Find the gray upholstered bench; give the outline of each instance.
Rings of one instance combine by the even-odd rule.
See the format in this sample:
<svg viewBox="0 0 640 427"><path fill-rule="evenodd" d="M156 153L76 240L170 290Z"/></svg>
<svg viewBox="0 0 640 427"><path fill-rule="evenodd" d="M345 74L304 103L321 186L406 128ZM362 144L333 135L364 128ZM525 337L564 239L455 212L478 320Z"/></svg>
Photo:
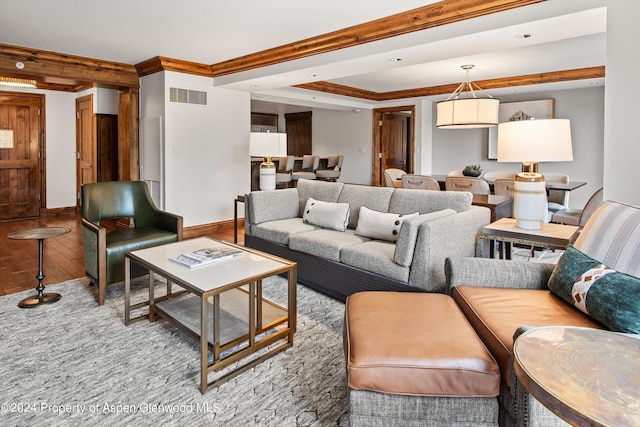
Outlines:
<svg viewBox="0 0 640 427"><path fill-rule="evenodd" d="M500 389L500 376L498 366L451 297L441 294L421 294L398 292L360 292L352 295L347 299L345 317L345 350L349 390L351 427L366 426L498 426L498 402L496 397Z"/></svg>

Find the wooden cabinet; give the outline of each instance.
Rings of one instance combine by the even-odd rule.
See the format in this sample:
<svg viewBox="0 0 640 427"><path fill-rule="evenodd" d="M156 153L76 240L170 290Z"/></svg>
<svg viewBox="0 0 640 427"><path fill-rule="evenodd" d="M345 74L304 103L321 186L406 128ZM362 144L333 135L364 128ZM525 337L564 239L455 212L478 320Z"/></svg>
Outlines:
<svg viewBox="0 0 640 427"><path fill-rule="evenodd" d="M251 113L251 132L278 132L278 114L258 113Z"/></svg>
<svg viewBox="0 0 640 427"><path fill-rule="evenodd" d="M288 155L293 155L299 157L308 154L312 154L312 112L301 112L299 113L293 113L285 114L287 139L287 151Z"/></svg>

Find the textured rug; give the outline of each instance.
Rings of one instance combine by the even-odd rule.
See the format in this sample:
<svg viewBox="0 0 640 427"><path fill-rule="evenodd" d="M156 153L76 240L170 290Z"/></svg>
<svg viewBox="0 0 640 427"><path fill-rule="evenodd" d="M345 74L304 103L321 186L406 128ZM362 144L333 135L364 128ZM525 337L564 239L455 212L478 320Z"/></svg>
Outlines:
<svg viewBox="0 0 640 427"><path fill-rule="evenodd" d="M34 291L0 297L0 405L0 424L4 426L24 426L37 425L60 426L220 425L231 426L348 426L348 401L342 341L344 304L298 284L298 326L293 346L203 395L199 391L199 347L196 340L163 321L141 321L126 327L123 322L123 284L109 285L106 306L98 307L95 301L95 291L83 278L46 287L48 292L59 292L63 299L53 304L32 309L19 309L16 304ZM286 280L276 277L265 281L264 295L276 302L286 305ZM132 287L133 294L140 296L147 291L142 280Z"/></svg>

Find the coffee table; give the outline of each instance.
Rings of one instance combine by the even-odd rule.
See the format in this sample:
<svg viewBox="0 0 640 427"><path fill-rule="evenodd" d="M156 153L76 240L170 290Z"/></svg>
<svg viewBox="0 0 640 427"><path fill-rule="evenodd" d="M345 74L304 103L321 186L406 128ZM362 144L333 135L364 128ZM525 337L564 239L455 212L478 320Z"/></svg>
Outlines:
<svg viewBox="0 0 640 427"><path fill-rule="evenodd" d="M255 250L205 237L129 252L125 256L125 325L147 318L152 321L160 317L177 326L200 341L201 373L200 391L204 394L209 388L217 386L281 351L292 346L296 327L296 297L297 263ZM196 269L191 269L168 259L183 253L220 246L237 248L242 251L241 255ZM268 300L262 296L263 279L285 273L288 278L288 296L287 307L283 307ZM149 270L149 296L147 301L131 305L131 261ZM161 297L154 297L154 276L153 272L167 279L167 292ZM209 373L227 368L237 362L238 366L229 369L210 382ZM148 306L148 312L132 318L131 311L143 309ZM183 289L178 292L172 292L172 283ZM209 363L210 351L214 359Z"/></svg>
<svg viewBox="0 0 640 427"><path fill-rule="evenodd" d="M519 336L513 345L514 367L517 377L531 394L551 411L573 425L606 426L623 426L640 425L640 377L638 373L640 369L640 339L607 331L588 328L553 326L532 329Z"/></svg>
<svg viewBox="0 0 640 427"><path fill-rule="evenodd" d="M521 229L517 227L517 220L513 218L503 218L484 227L482 231L477 238L476 256L482 256L483 240L490 240L490 258L494 258L493 241L498 241L505 242L506 252L505 258L511 259L511 243L521 244L529 246L539 246L554 249L565 249L567 245L574 242L578 238L579 227L577 226L548 223L542 223L540 229L536 230Z"/></svg>

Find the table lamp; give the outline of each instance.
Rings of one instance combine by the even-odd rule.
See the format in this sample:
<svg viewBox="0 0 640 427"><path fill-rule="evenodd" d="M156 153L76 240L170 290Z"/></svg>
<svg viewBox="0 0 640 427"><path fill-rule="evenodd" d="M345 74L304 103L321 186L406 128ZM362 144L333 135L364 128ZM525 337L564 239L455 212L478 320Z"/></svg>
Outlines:
<svg viewBox="0 0 640 427"><path fill-rule="evenodd" d="M547 199L544 176L538 172L538 162L563 161L573 161L570 121L566 119L545 119L537 120L528 120L504 122L498 125L498 162L522 162L522 172L516 175L514 186L513 215L517 222L517 227L531 230L540 229L541 223L545 218Z"/></svg>
<svg viewBox="0 0 640 427"><path fill-rule="evenodd" d="M255 157L263 157L267 159L260 165L260 190L274 190L276 187L276 169L275 165L270 159L275 156L281 157L287 155L287 142L286 133L256 132L250 132L250 156Z"/></svg>

